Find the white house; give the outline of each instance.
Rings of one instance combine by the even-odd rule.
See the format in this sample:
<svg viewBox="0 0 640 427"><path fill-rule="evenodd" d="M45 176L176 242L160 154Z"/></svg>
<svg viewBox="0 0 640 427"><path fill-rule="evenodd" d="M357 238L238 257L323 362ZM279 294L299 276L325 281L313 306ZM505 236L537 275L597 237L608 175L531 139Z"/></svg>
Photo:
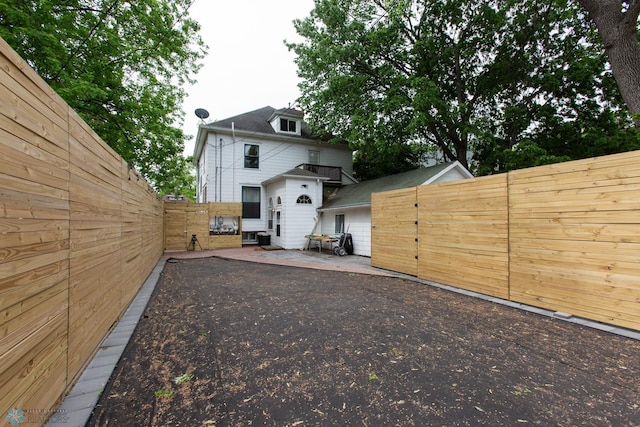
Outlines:
<svg viewBox="0 0 640 427"><path fill-rule="evenodd" d="M327 199L319 211L321 218L319 233L326 234L336 234L346 232L352 234L354 254L371 256L371 194L375 192L381 192L470 178L474 176L457 161L424 168L420 168L407 172L376 179L366 181L336 189Z"/></svg>
<svg viewBox="0 0 640 427"><path fill-rule="evenodd" d="M242 227L242 243L256 243L260 232L269 233L271 244L280 246L286 249L301 249L306 241L305 236L313 230L318 214L316 210L322 206L324 192L331 193L335 188L357 182L353 177L352 152L347 145L329 143L313 136L305 123L301 112L293 109L277 109L266 107L205 125L199 126L194 153L194 161L197 167L197 202L243 202ZM217 224L211 223L210 228L215 228Z"/></svg>

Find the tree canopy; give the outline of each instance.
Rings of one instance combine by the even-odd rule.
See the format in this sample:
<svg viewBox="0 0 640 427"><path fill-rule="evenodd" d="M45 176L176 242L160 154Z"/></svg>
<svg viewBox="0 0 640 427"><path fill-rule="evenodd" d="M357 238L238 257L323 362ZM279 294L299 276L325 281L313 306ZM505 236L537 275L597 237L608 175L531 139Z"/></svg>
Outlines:
<svg viewBox="0 0 640 427"><path fill-rule="evenodd" d="M297 54L298 75L302 78L300 105L305 109L311 125L348 141L356 151L356 174L360 175L372 164L375 153L382 153L376 164L418 165L430 158L459 161L477 174L488 174L528 166L640 148L640 139L608 65L596 31L579 5L560 0L545 2L518 0L478 2L461 0L316 0L315 8L307 19L295 21L296 30L304 41L287 45Z"/></svg>
<svg viewBox="0 0 640 427"><path fill-rule="evenodd" d="M192 80L207 49L198 34L200 24L189 18L187 11L193 0L141 0L133 2L114 0L0 0L0 34L29 64L94 130L103 140L146 177L160 193L185 192L185 186L193 186L187 161L182 155L185 136L178 126L182 123L183 84Z"/></svg>

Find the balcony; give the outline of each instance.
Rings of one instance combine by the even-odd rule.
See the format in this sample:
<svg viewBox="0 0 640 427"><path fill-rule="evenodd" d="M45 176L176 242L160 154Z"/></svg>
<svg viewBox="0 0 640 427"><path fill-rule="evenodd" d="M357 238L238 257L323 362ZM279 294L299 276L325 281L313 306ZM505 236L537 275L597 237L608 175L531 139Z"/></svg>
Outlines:
<svg viewBox="0 0 640 427"><path fill-rule="evenodd" d="M303 169L317 174L323 177L326 177L330 179L325 183L334 184L341 184L342 180L342 176L341 167L337 167L320 165L304 163L297 166Z"/></svg>

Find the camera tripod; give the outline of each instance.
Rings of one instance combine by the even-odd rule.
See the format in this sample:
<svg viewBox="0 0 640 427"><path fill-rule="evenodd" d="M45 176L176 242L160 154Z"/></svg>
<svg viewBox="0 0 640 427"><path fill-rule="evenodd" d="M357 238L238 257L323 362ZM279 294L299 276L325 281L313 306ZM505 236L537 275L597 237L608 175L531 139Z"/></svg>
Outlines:
<svg viewBox="0 0 640 427"><path fill-rule="evenodd" d="M187 250L190 251L196 250L195 249L196 243L200 250L204 250L203 249L198 240L196 236L196 234L192 234L191 240L190 241L187 246Z"/></svg>

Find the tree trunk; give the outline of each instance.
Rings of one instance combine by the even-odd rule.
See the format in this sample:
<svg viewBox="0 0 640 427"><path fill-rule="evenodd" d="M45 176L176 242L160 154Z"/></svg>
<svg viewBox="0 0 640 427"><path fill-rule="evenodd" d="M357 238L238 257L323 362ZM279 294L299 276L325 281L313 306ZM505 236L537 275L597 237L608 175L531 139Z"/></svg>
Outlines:
<svg viewBox="0 0 640 427"><path fill-rule="evenodd" d="M609 60L613 75L619 87L622 96L632 114L640 115L640 44L638 39L637 22L640 11L640 0L630 0L627 10L622 11L622 0L577 0L587 12L595 25L604 44L605 52ZM636 126L640 127L640 116L635 117Z"/></svg>

